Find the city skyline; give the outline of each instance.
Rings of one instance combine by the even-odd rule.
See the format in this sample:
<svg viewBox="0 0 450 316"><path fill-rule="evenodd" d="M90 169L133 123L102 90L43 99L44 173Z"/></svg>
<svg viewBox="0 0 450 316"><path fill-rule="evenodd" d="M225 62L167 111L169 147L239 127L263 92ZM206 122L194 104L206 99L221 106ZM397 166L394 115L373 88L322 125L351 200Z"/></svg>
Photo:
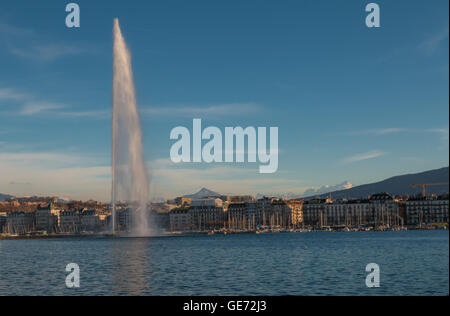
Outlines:
<svg viewBox="0 0 450 316"><path fill-rule="evenodd" d="M380 1L382 28L375 30L366 29L364 7L360 2L332 3L309 3L288 1L282 5L269 1L213 3L197 1L186 4L177 1L176 9L165 3L142 4L139 9L123 9L122 5L112 0L107 6L78 0L81 10L81 28L74 30L66 28L64 5L52 1L26 4L27 10L22 10L23 2L3 3L0 12L0 114L3 119L0 128L0 192L15 195L56 195L77 199L109 200L111 181L111 133L112 20L118 14L131 51L138 103L143 131L145 157L150 170L151 197L171 197L194 192L199 188L206 187L225 194L293 192L300 194L326 185L339 187L373 182L395 175L423 171L448 166L448 1L437 1L432 3ZM273 175L259 175L255 164L175 164L170 161L170 130L177 125L188 125L195 118L201 118L208 126L279 126L279 170Z"/></svg>

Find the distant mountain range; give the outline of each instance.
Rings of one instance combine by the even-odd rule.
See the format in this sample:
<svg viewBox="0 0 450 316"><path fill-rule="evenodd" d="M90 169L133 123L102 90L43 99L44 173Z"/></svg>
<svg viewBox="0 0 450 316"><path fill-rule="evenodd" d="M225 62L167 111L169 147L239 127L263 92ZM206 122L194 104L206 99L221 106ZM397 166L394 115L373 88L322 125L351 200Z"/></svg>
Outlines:
<svg viewBox="0 0 450 316"><path fill-rule="evenodd" d="M345 189L331 191L332 199L367 197L373 193L387 192L394 195L414 195L421 192L421 187L412 188L410 184L435 183L449 183L449 166L444 168L427 171L419 173L403 175L392 177L382 181L374 183L361 185ZM182 197L197 199L208 197L219 197L223 195L203 187L201 190L194 194L186 195ZM440 194L449 192L449 184L446 185L426 187L426 192L431 194ZM288 193L273 195L291 199L295 198L299 198L300 194ZM303 197L303 199L311 199L317 197L324 198L329 196L330 192ZM0 193L0 202L13 196ZM332 188L351 186L351 184L346 182ZM58 202L67 202L65 198L60 198ZM261 194L257 194L258 198L264 196Z"/></svg>
<svg viewBox="0 0 450 316"><path fill-rule="evenodd" d="M182 196L186 198L199 199L206 197L218 197L222 196L221 194L217 193L206 188L202 188L201 190L194 194Z"/></svg>
<svg viewBox="0 0 450 316"><path fill-rule="evenodd" d="M4 201L9 198L13 197L12 195L4 194L0 193L0 201ZM58 200L59 203L66 203L70 202L70 199L62 197L59 197Z"/></svg>
<svg viewBox="0 0 450 316"><path fill-rule="evenodd" d="M0 193L0 201L3 201L13 196L10 195L4 194L3 194Z"/></svg>
<svg viewBox="0 0 450 316"><path fill-rule="evenodd" d="M348 198L354 198L367 197L373 193L387 192L394 195L414 195L422 192L420 187L412 188L410 184L442 183L449 183L449 167L444 167L444 168L427 171L419 173L403 175L392 177L382 181L374 183L357 186L343 190L332 191L331 195L333 199ZM436 194L449 193L449 185L432 186L426 187L426 192ZM316 197L325 198L331 193L325 193L320 195L305 197L305 199L310 199Z"/></svg>

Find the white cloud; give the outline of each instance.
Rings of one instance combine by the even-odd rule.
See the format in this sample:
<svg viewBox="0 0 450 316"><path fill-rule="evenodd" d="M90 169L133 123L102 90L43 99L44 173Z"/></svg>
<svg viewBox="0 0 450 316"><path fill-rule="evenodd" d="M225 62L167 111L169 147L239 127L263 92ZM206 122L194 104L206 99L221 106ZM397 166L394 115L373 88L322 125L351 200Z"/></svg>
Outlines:
<svg viewBox="0 0 450 316"><path fill-rule="evenodd" d="M322 186L318 188L312 188L307 190L303 192L302 196L307 197L312 196L319 195L335 191L344 190L349 189L353 187L353 184L348 181L345 181L341 183L333 186L327 185Z"/></svg>
<svg viewBox="0 0 450 316"><path fill-rule="evenodd" d="M111 168L108 164L98 165L98 157L92 157L76 154L57 152L2 152L0 156L0 192L16 195L63 195L72 198L88 199L92 198L104 201L109 201L111 183ZM159 159L148 163L151 182L150 198L159 197L169 198L194 192L203 187L207 187L224 194L251 194L271 192L301 192L307 189L299 180L284 178L280 174L267 176L259 174L257 167L250 167L223 165L200 166L193 164L175 164L168 159ZM10 182L16 183L13 187Z"/></svg>
<svg viewBox="0 0 450 316"><path fill-rule="evenodd" d="M368 131L369 133L377 135L386 135L395 133L406 132L409 130L405 128L385 128L383 129L377 129Z"/></svg>
<svg viewBox="0 0 450 316"><path fill-rule="evenodd" d="M67 195L73 198L95 198L107 201L110 190L110 166L96 166L97 157L78 155L74 153L48 152L0 152L0 192L16 195Z"/></svg>
<svg viewBox="0 0 450 316"><path fill-rule="evenodd" d="M74 111L66 104L43 100L30 93L7 87L5 88L0 88L0 101L5 100L19 102L20 111L15 111L5 112L6 114L11 115L17 114L30 116L45 113L51 113L52 117L61 118L101 118L99 119L108 118L112 115L109 110L88 110Z"/></svg>
<svg viewBox="0 0 450 316"><path fill-rule="evenodd" d="M431 133L436 133L440 135L441 135L441 139L448 142L449 138L449 128L436 128L432 129L426 130Z"/></svg>
<svg viewBox="0 0 450 316"><path fill-rule="evenodd" d="M372 159L377 158L381 156L385 155L385 152L380 151L376 150L372 150L374 151L371 151L359 154L354 155L343 159L342 162L346 164L351 163L359 162L360 161Z"/></svg>
<svg viewBox="0 0 450 316"><path fill-rule="evenodd" d="M21 115L31 115L40 114L38 113L64 108L65 106L61 104L48 102L27 102L22 108L20 112Z"/></svg>
<svg viewBox="0 0 450 316"><path fill-rule="evenodd" d="M419 46L420 49L423 50L428 53L433 53L439 48L440 48L442 43L448 39L449 35L449 28L447 25L446 27L428 38L422 42Z"/></svg>
<svg viewBox="0 0 450 316"><path fill-rule="evenodd" d="M45 35L35 32L34 30L20 27L4 22L0 21L0 46L4 46L9 53L18 57L37 62L50 62L64 56L70 56L82 54L88 52L88 50L72 43L65 43L61 42L57 43L52 43L45 40Z"/></svg>
<svg viewBox="0 0 450 316"><path fill-rule="evenodd" d="M34 45L26 47L13 47L9 50L13 55L24 58L41 62L49 62L54 60L60 57L65 56L78 55L86 52L86 50L80 48L75 46L59 43L61 44L44 44Z"/></svg>
<svg viewBox="0 0 450 316"><path fill-rule="evenodd" d="M344 135L366 135L381 136L402 133L434 133L442 135L443 138L448 138L449 128L429 128L425 129L409 128L393 127L391 128L383 128L363 130L348 132L344 133Z"/></svg>
<svg viewBox="0 0 450 316"><path fill-rule="evenodd" d="M25 163L36 162L41 163L48 162L53 165L55 163L63 162L67 164L73 162L79 161L82 159L78 156L64 153L52 152L0 152L0 163Z"/></svg>
<svg viewBox="0 0 450 316"><path fill-rule="evenodd" d="M408 132L412 131L411 129L405 128L392 127L390 128L379 128L363 130L347 132L343 133L345 135L373 135L377 136L388 135L397 133Z"/></svg>
<svg viewBox="0 0 450 316"><path fill-rule="evenodd" d="M14 89L8 88L0 88L0 100L7 100L20 101L28 99L30 97L25 93L21 92Z"/></svg>
<svg viewBox="0 0 450 316"><path fill-rule="evenodd" d="M98 119L109 118L111 115L111 111L103 110L99 110L97 111L77 111L79 112L71 111L65 111L55 112L55 113L58 117L69 118L100 118Z"/></svg>

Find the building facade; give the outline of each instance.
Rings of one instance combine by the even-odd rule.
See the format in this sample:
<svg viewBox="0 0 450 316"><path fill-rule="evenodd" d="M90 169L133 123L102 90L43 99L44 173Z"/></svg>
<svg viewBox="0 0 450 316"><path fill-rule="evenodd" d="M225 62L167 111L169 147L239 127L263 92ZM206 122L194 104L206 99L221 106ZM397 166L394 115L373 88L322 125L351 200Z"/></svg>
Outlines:
<svg viewBox="0 0 450 316"><path fill-rule="evenodd" d="M303 220L305 225L318 227L319 226L324 226L325 222L324 221L324 217L325 205L331 201L327 199L314 199L312 200L305 200L302 207L303 215Z"/></svg>
<svg viewBox="0 0 450 316"><path fill-rule="evenodd" d="M60 219L59 217L60 224L59 228L61 232L68 233L77 233L81 231L82 230L81 223L81 219L80 212L77 210L65 210L60 212Z"/></svg>
<svg viewBox="0 0 450 316"><path fill-rule="evenodd" d="M7 213L5 212L0 212L0 234L6 233L5 226L6 228L7 218Z"/></svg>
<svg viewBox="0 0 450 316"><path fill-rule="evenodd" d="M23 235L31 232L35 230L35 217L34 213L16 212L14 213L10 213L7 215L6 226L5 224L6 233L10 234L14 234Z"/></svg>
<svg viewBox="0 0 450 316"><path fill-rule="evenodd" d="M291 222L293 226L294 227L298 228L299 227L303 224L303 205L304 201L292 200L288 200L287 204L291 209Z"/></svg>
<svg viewBox="0 0 450 316"><path fill-rule="evenodd" d="M102 222L100 221L100 217L97 215L96 210L83 210L80 215L80 219L81 231L84 232L94 232L98 231L102 229Z"/></svg>
<svg viewBox="0 0 450 316"><path fill-rule="evenodd" d="M49 203L48 206L42 207L39 204L38 206L35 213L36 226L36 230L41 231L45 231L51 233L57 231L59 223L58 221L58 217L53 213L55 211L52 203Z"/></svg>
<svg viewBox="0 0 450 316"><path fill-rule="evenodd" d="M169 213L170 229L173 231L184 231L191 230L192 226L191 216L189 212L188 208L175 208L177 209L172 209Z"/></svg>
<svg viewBox="0 0 450 316"><path fill-rule="evenodd" d="M419 196L410 198L406 202L406 216L408 225L436 224L443 224L449 222L449 196L447 193L446 195L434 196Z"/></svg>
<svg viewBox="0 0 450 316"><path fill-rule="evenodd" d="M223 206L223 200L216 198L210 199L200 199L191 201L191 205L188 210L190 216L193 229L198 230L211 230L223 228L225 224L225 214Z"/></svg>

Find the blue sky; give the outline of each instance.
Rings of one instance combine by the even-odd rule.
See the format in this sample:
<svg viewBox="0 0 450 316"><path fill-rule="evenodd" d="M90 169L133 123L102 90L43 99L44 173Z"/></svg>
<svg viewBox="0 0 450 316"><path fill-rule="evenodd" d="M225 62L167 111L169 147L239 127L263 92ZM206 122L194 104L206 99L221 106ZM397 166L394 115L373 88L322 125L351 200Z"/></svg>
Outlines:
<svg viewBox="0 0 450 316"><path fill-rule="evenodd" d="M381 29L370 29L365 26L365 5L370 1L271 1L257 0L198 1L77 1L81 10L81 28L71 30L65 26L65 1L1 1L0 9L0 192L20 195L53 194L74 198L109 200L110 186L112 51L112 18L118 17L126 40L131 51L137 97L143 131L145 158L150 168L152 197L169 197L192 192L204 186L223 193L302 193L325 185L341 187L349 182L356 185L383 179L390 176L449 166L449 100L448 1L377 1L381 9ZM178 126L192 127L192 118L202 118L204 126L279 126L279 168L276 174L258 174L258 164L173 164L169 158L171 128Z"/></svg>

